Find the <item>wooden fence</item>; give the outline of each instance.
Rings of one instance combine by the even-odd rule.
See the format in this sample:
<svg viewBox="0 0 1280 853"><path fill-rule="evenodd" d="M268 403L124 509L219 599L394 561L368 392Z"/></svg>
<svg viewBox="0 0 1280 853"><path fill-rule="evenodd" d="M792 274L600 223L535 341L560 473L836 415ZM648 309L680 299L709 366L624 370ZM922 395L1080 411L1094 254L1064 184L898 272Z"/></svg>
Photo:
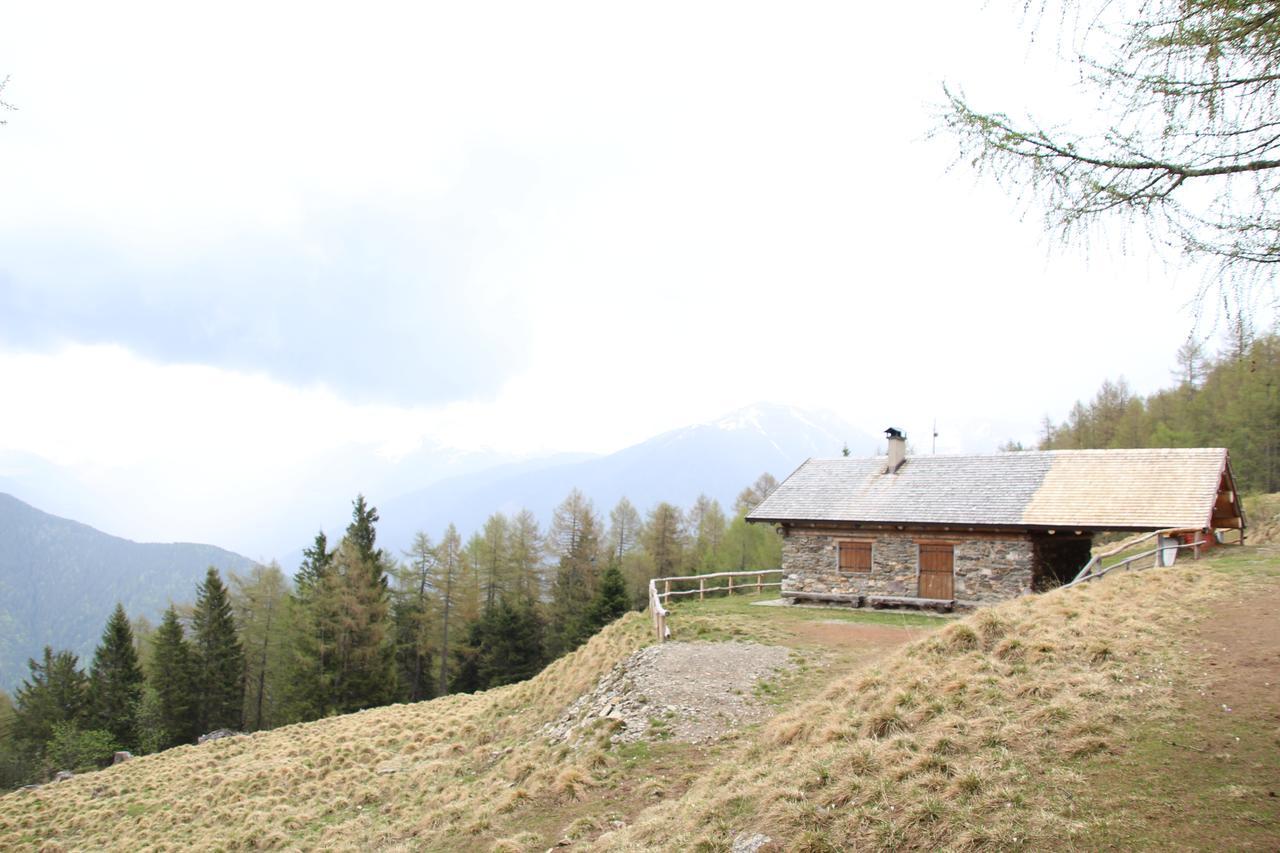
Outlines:
<svg viewBox="0 0 1280 853"><path fill-rule="evenodd" d="M649 605L658 639L662 642L671 636L666 619L669 612L665 606L672 597L695 595L702 601L708 593L725 592L731 596L734 592L763 592L764 588L782 587L781 579L775 582L764 582L764 575L782 575L782 568L756 571L723 572L691 576L657 578L649 581ZM697 586L684 589L673 589L672 585L685 585L697 582ZM708 581L725 581L721 586L707 586ZM745 580L735 586L735 579Z"/></svg>
<svg viewBox="0 0 1280 853"><path fill-rule="evenodd" d="M1198 559L1201 547L1206 543L1201 537L1203 531L1191 530L1167 529L1150 533L1137 539L1126 542L1117 548L1091 558L1072 581L1062 586L1066 588L1098 578L1116 569L1123 567L1129 568L1139 561L1152 558L1152 568L1161 566L1162 553L1167 549L1193 549L1193 557ZM1154 549L1140 553L1112 565L1103 567L1104 560L1130 549L1139 543L1152 539L1157 538L1157 545ZM1178 542L1174 536L1193 532L1197 537L1192 543Z"/></svg>

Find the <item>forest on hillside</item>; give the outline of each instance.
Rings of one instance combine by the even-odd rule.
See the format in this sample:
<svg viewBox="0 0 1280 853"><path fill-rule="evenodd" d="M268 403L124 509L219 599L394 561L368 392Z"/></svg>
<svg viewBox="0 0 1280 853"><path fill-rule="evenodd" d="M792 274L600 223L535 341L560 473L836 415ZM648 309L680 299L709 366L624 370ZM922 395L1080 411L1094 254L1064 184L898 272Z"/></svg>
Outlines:
<svg viewBox="0 0 1280 853"><path fill-rule="evenodd" d="M1227 447L1239 489L1250 494L1280 492L1280 334L1257 335L1238 334L1225 351L1211 357L1201 344L1191 339L1177 352L1174 385L1145 397L1131 392L1123 378L1104 381L1092 400L1076 402L1065 421L1056 424L1045 418L1039 449L1137 448L1146 447ZM1022 449L1014 443L1004 449Z"/></svg>
<svg viewBox="0 0 1280 853"><path fill-rule="evenodd" d="M745 515L777 485L766 473L741 492L729 517L717 501L701 496L687 509L661 501L644 515L624 497L603 519L584 495L575 489L559 504L545 532L532 513L494 514L466 542L451 523L436 541L421 531L408 552L395 556L377 545L378 512L359 495L353 503L351 521L339 543L317 534L292 581L274 562L224 577L212 567L194 591L194 603L169 607L158 629L116 607L86 671L73 652L46 648L12 698L0 691L0 788L49 779L55 772L103 766L118 749L144 754L187 743L215 730L254 731L392 703L419 701L454 692L469 692L527 679L629 609L643 607L650 577L772 567L780 563L780 539L768 526L746 524Z"/></svg>

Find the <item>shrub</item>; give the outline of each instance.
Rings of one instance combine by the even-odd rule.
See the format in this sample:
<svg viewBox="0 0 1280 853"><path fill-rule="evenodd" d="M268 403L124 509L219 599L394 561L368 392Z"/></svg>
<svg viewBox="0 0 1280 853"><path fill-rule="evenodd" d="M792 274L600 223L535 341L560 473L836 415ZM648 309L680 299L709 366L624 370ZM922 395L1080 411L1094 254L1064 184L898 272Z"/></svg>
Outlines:
<svg viewBox="0 0 1280 853"><path fill-rule="evenodd" d="M110 732L103 730L81 730L72 721L53 724L53 734L46 746L46 758L55 770L79 771L105 766L120 747Z"/></svg>

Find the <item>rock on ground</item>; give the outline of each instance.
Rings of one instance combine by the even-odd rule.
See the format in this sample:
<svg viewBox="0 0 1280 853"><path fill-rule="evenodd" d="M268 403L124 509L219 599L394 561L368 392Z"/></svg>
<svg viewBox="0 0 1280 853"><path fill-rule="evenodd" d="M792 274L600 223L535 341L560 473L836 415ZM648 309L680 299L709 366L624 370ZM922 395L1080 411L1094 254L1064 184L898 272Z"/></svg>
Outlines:
<svg viewBox="0 0 1280 853"><path fill-rule="evenodd" d="M691 743L706 743L739 726L759 721L772 715L772 709L755 695L755 685L789 667L790 648L742 642L670 642L651 646L634 653L603 676L592 691L576 700L559 720L544 728L544 734L556 742L579 738L599 720L612 721L616 727L610 739L613 744L666 739Z"/></svg>
<svg viewBox="0 0 1280 853"><path fill-rule="evenodd" d="M197 740L197 744L203 744L207 742L218 740L230 737L235 737L244 734L227 729L219 729L212 732L199 736Z"/></svg>

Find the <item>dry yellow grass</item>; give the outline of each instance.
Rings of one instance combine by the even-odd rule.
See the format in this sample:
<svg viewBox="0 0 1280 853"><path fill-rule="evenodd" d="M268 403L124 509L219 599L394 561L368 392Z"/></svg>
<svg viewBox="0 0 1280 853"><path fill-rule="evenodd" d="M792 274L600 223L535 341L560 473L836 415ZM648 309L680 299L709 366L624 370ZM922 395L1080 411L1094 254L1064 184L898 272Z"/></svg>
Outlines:
<svg viewBox="0 0 1280 853"><path fill-rule="evenodd" d="M530 681L476 695L458 695L424 703L388 707L160 753L34 790L0 796L0 849L89 850L155 850L288 848L409 849L471 848L490 833L491 825L536 798L570 799L591 785L600 760L548 745L537 732L619 660L651 641L647 617L632 613ZM515 838L500 849L524 849L530 839Z"/></svg>
<svg viewBox="0 0 1280 853"><path fill-rule="evenodd" d="M1022 599L980 612L900 651L870 669L832 682L821 695L778 716L736 755L728 756L683 796L650 808L629 827L597 838L596 849L728 850L735 836L760 832L774 839L772 849L813 851L852 849L956 849L1065 846L1085 834L1094 815L1077 812L1071 794L1082 782L1071 760L1120 749L1135 722L1155 723L1175 706L1174 694L1185 681L1172 642L1205 601L1223 594L1232 582L1198 564L1184 563L1174 570L1118 575L1094 584Z"/></svg>
<svg viewBox="0 0 1280 853"><path fill-rule="evenodd" d="M577 748L549 744L539 732L615 663L651 640L647 617L633 613L529 682L480 694L393 707L162 753L47 787L0 797L0 848L161 850L282 848L543 850L550 832L597 849L727 850L737 834L763 832L781 849L1037 847L1067 844L1087 829L1090 815L1075 812L1069 793L1082 783L1073 761L1122 747L1131 722L1168 715L1182 677L1171 642L1187 618L1235 582L1194 562L1173 569L1110 577L1092 585L1011 602L951 624L881 660L880 664L838 677L765 725L704 756L709 771L671 786L646 775L650 767L599 739ZM626 815L591 810L592 800L620 787L633 804Z"/></svg>

